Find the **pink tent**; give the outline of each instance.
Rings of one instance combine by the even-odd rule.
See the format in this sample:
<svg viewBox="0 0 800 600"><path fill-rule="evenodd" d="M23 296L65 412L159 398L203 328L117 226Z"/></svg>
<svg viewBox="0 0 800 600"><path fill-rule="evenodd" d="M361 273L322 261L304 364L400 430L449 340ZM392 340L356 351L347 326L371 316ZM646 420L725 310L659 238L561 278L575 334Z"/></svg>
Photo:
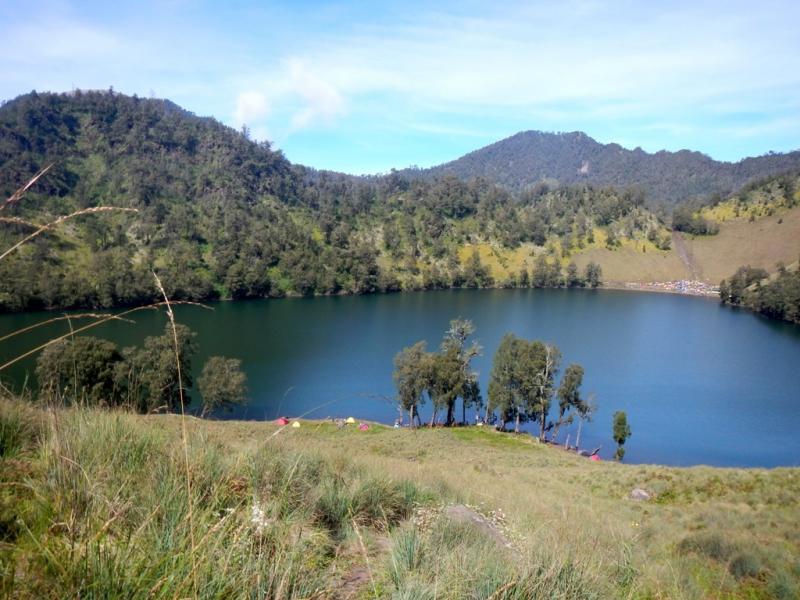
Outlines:
<svg viewBox="0 0 800 600"><path fill-rule="evenodd" d="M594 454L589 457L590 461L599 462L601 461L601 459L598 454Z"/></svg>
<svg viewBox="0 0 800 600"><path fill-rule="evenodd" d="M284 426L289 424L289 419L285 417L281 417L276 420L276 423L279 425Z"/></svg>
<svg viewBox="0 0 800 600"><path fill-rule="evenodd" d="M359 430L363 431L367 431L369 429L369 425L366 423L361 423L359 426Z"/></svg>

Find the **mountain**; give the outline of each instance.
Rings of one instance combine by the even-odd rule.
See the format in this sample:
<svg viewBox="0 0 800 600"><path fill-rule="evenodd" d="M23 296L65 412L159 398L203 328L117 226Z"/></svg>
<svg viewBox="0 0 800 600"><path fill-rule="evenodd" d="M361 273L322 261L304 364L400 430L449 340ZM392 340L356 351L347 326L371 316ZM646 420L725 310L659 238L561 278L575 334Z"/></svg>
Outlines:
<svg viewBox="0 0 800 600"><path fill-rule="evenodd" d="M606 280L650 282L692 278L716 283L744 263L771 269L777 261L791 262L798 255L791 240L800 225L796 175L765 184L769 190L748 192L744 205L758 199L765 207L757 213L730 208L735 221L723 223L716 243L697 244L690 249L699 258L689 269L671 246L670 222L646 206L644 191L591 183L593 158L588 159L586 178L567 186L541 185L517 189L505 182L468 174L398 173L367 178L315 170L290 163L280 152L210 118L199 117L167 101L97 91L62 94L28 94L0 106L0 198L6 198L48 163L55 166L17 203L4 208L0 225L0 249L10 248L31 232L30 223L45 224L74 211L102 205L137 209L137 213L86 214L38 238L0 261L0 311L143 304L159 297L151 275L158 272L169 296L177 300L207 300L504 285L538 286L581 285L593 262L601 265ZM581 135L566 135L575 147L594 147L599 156L609 149ZM535 133L534 138L559 146L559 136ZM753 261L742 253L761 248L761 241L770 243ZM790 155L752 160L757 161L790 161ZM556 152L548 153L554 160L551 173L559 174Z"/></svg>
<svg viewBox="0 0 800 600"><path fill-rule="evenodd" d="M639 148L628 150L617 144L601 144L582 132L552 133L525 131L470 153L456 160L424 170L408 169L403 174L430 178L450 174L463 179L482 177L514 191L519 191L543 181L555 181L563 185L587 183L600 186L641 187L652 200L674 203L694 197L733 193L750 180L800 168L800 151L744 159L735 163L716 161L701 153L689 151L648 153Z"/></svg>

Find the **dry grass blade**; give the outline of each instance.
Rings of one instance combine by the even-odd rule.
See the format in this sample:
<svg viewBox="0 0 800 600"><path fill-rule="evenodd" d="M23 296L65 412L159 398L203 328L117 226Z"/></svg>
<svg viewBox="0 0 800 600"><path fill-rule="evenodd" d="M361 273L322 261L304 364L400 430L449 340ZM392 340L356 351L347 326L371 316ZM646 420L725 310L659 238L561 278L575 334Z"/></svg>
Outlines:
<svg viewBox="0 0 800 600"><path fill-rule="evenodd" d="M10 338L53 323L67 320L67 321L90 318L93 319L106 319L119 320L128 323L134 324L135 321L110 314L104 313L82 313L73 315L67 315L56 317L43 321L34 324L11 332L3 336L0 336L0 343Z"/></svg>
<svg viewBox="0 0 800 600"><path fill-rule="evenodd" d="M127 315L141 310L152 309L156 309L165 305L165 302L159 302L148 305L136 307L122 312L116 315L112 315L76 329L64 335L51 339L44 343L14 358L0 366L0 371L4 370L19 361L32 355L50 345L64 339L74 336L74 335L95 327L112 320L118 320ZM211 310L211 308L204 304L188 301L173 301L169 303L175 306L176 304L197 306Z"/></svg>
<svg viewBox="0 0 800 600"><path fill-rule="evenodd" d="M182 438L185 462L188 505L188 514L190 535L193 587L194 596L197 597L197 575L196 552L193 511L193 505L191 473L188 452L188 440L186 428L185 407L177 330L173 311L167 294L157 274L152 272L158 288L163 295L167 313L172 328L178 381L178 389L180 401Z"/></svg>
<svg viewBox="0 0 800 600"><path fill-rule="evenodd" d="M19 225L36 229L40 226L30 221L27 221L18 217L0 217L0 223L4 223L8 224Z"/></svg>
<svg viewBox="0 0 800 600"><path fill-rule="evenodd" d="M6 208L6 207L19 201L30 188L45 174L53 167L54 163L52 163L41 169L38 173L37 173L23 186L14 192L0 207L0 211Z"/></svg>
<svg viewBox="0 0 800 600"><path fill-rule="evenodd" d="M24 238L0 255L0 261L24 244L45 232L73 218L83 215L114 211L131 212L138 212L138 210L133 208L114 207L104 206L85 208L63 216L62 216L47 224L40 226L33 232Z"/></svg>

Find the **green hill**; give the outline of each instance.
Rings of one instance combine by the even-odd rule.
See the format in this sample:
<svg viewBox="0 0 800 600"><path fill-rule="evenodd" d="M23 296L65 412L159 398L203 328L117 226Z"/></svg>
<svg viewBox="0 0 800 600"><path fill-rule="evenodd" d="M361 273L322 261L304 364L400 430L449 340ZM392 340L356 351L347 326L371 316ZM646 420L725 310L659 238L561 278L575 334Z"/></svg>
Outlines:
<svg viewBox="0 0 800 600"><path fill-rule="evenodd" d="M521 190L542 181L554 180L567 185L587 183L598 186L641 187L651 199L673 204L690 198L735 192L753 179L777 174L800 167L800 151L744 159L735 163L716 161L698 152L689 151L648 153L639 148L629 150L617 144L601 144L582 132L549 133L538 131L525 131L470 153L453 161L429 169L413 171L414 175L427 177L452 174L464 179L483 177L513 190Z"/></svg>
<svg viewBox="0 0 800 600"><path fill-rule="evenodd" d="M605 281L621 283L699 279L715 284L747 260L772 269L777 261L796 260L797 219L788 204L721 221L719 235L690 238L678 249L670 231L671 216L652 209L644 188L621 176L605 181L619 187L604 187L585 177L568 186L541 183L516 189L495 177L462 179L454 176L394 172L386 176L360 177L317 171L292 164L266 143L258 143L212 119L196 116L165 100L144 99L107 92L76 92L68 94L28 94L0 106L0 195L9 196L45 165L54 164L21 201L6 208L0 225L0 247L8 248L31 232L30 223L41 225L76 210L103 204L137 209L138 213L88 215L48 233L6 258L0 266L0 310L136 305L158 298L151 272L159 273L170 296L182 301L506 285L580 285L590 262L600 264ZM733 185L790 164L793 155L779 155L740 162ZM537 136L538 143L562 147L557 156L579 156L591 139L580 135ZM630 167L666 185L684 172L667 161L655 170L639 165ZM743 189L749 203L763 200L757 186ZM695 208L721 216L727 204L718 196L716 208ZM578 277L569 274L574 261Z"/></svg>
<svg viewBox="0 0 800 600"><path fill-rule="evenodd" d="M598 598L797 598L800 574L798 529L800 474L797 469L747 469L681 468L599 463L523 438L472 427L413 431L373 425L365 432L324 422L304 422L298 429L265 423L187 421L184 430L179 415L148 416L76 409L42 412L6 398L0 402L0 588L4 596L19 598L105 597L435 598ZM630 500L634 487L651 493L650 500Z"/></svg>

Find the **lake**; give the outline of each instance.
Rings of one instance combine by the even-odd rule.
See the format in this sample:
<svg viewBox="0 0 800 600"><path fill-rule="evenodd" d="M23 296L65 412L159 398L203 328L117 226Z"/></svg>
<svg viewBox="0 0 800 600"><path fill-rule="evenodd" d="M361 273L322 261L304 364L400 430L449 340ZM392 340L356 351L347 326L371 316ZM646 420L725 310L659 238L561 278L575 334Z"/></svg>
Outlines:
<svg viewBox="0 0 800 600"><path fill-rule="evenodd" d="M601 446L604 459L612 456L611 421L615 410L626 410L633 434L626 446L626 462L679 465L756 466L800 465L800 327L774 322L705 298L608 290L525 290L458 290L367 296L245 301L213 304L213 311L185 305L176 309L178 320L196 330L201 351L193 363L198 373L206 357L216 354L239 358L248 376L251 404L222 418L273 419L280 415L314 418L338 416L392 423L398 412L393 404L393 356L402 348L422 339L434 350L453 317L472 319L483 353L474 363L485 398L493 355L504 333L556 343L563 355L562 369L572 361L585 367L583 394L594 394L599 408L592 422L583 427L581 447ZM141 343L144 337L162 332L166 319L163 312L145 311L133 315L137 323L108 323L92 331L123 346ZM13 356L68 328L64 322L0 345L1 357ZM43 313L0 315L0 335L54 315ZM35 363L28 360L2 374L18 387ZM568 432L574 442L576 428L562 429L561 441Z"/></svg>

